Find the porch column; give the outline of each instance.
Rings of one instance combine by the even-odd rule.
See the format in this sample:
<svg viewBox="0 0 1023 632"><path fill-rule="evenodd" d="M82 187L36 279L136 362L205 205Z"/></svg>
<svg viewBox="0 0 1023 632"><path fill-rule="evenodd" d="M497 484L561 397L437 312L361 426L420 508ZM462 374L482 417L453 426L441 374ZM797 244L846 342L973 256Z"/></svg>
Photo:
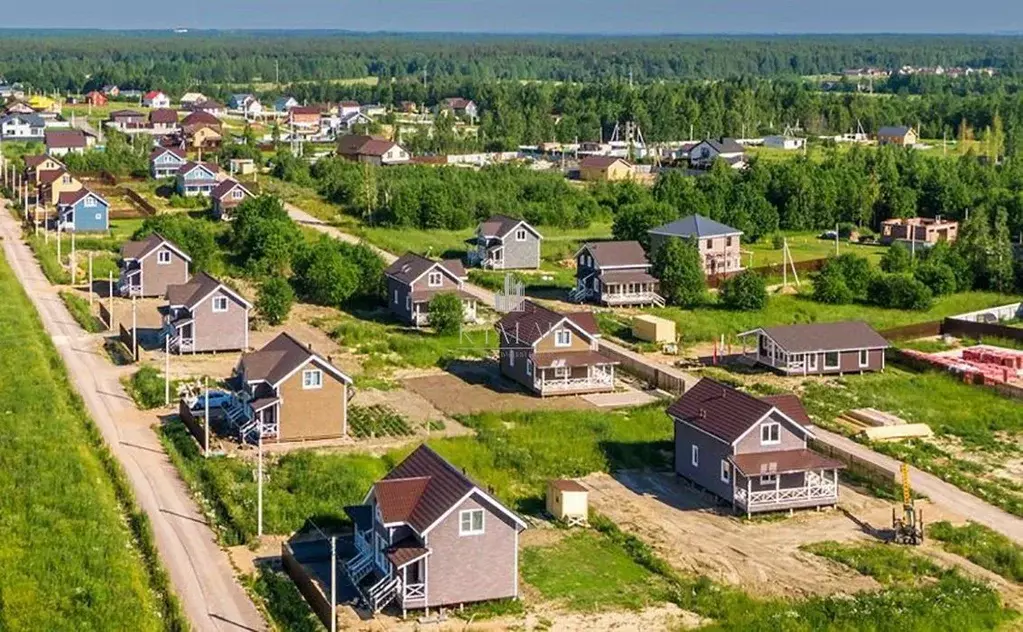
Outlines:
<svg viewBox="0 0 1023 632"><path fill-rule="evenodd" d="M746 504L746 508L747 518L749 518L751 514L750 509L752 499L751 496L752 491L751 482L751 478L747 476L747 487Z"/></svg>

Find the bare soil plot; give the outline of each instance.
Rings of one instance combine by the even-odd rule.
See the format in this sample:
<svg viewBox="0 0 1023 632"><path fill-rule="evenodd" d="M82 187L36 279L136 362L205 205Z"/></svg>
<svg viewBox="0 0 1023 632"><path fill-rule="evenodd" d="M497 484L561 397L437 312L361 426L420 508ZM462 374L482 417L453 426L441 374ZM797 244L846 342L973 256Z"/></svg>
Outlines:
<svg viewBox="0 0 1023 632"><path fill-rule="evenodd" d="M671 473L623 472L612 477L606 474L594 474L580 481L590 490L590 505L616 522L623 530L635 534L651 545L662 558L684 573L707 575L713 579L737 585L754 594L789 597L852 592L881 588L875 580L801 550L802 545L826 540L845 541L870 538L870 530L889 528L891 520L891 504L859 493L843 485L840 509L819 512L804 511L792 517L774 516L745 521L727 514L706 497L688 488ZM928 502L922 506L928 521L958 518L945 515Z"/></svg>

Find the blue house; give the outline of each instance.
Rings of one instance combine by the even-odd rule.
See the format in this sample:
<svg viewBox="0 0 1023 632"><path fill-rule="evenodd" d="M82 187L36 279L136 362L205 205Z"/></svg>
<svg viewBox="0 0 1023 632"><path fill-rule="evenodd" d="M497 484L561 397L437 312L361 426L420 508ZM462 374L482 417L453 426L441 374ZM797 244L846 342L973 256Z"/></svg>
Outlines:
<svg viewBox="0 0 1023 632"><path fill-rule="evenodd" d="M150 168L150 174L155 179L174 177L182 166L188 162L185 151L177 148L160 147L152 151L149 156Z"/></svg>
<svg viewBox="0 0 1023 632"><path fill-rule="evenodd" d="M59 219L59 229L64 231L83 232L101 232L109 230L109 203L102 197L86 188L82 188L76 191L60 193L57 208Z"/></svg>
<svg viewBox="0 0 1023 632"><path fill-rule="evenodd" d="M200 195L208 197L217 184L218 166L207 163L200 163L192 161L186 163L177 170L175 188L178 194L188 197L200 196Z"/></svg>

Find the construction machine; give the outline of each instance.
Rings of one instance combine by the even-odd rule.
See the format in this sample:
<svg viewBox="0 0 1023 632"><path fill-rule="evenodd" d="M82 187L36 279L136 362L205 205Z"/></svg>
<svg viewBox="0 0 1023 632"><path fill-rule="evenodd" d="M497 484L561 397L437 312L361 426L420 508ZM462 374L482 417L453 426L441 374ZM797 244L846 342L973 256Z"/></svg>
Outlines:
<svg viewBox="0 0 1023 632"><path fill-rule="evenodd" d="M901 474L903 501L903 512L902 517L898 517L896 507L892 508L893 539L894 543L917 545L922 543L924 538L924 527L922 510L916 510L910 484L908 464L903 463L901 467Z"/></svg>

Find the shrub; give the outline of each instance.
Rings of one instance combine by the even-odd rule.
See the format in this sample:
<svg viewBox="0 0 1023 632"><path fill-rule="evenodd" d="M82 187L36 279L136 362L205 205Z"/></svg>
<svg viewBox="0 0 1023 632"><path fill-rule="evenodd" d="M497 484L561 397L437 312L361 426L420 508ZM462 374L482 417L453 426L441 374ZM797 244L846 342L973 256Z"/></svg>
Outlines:
<svg viewBox="0 0 1023 632"><path fill-rule="evenodd" d="M653 263L653 273L660 281L661 292L668 303L681 306L692 307L702 302L705 294L706 282L699 253L694 243L672 238L665 242L656 252Z"/></svg>
<svg viewBox="0 0 1023 632"><path fill-rule="evenodd" d="M727 280L721 288L720 297L721 303L729 309L741 311L756 311L761 309L766 305L767 299L766 282L760 275L750 270L746 270Z"/></svg>
<svg viewBox="0 0 1023 632"><path fill-rule="evenodd" d="M257 310L270 325L279 325L286 320L295 298L294 290L284 277L274 276L265 280L259 288L256 304Z"/></svg>
<svg viewBox="0 0 1023 632"><path fill-rule="evenodd" d="M463 308L461 299L455 294L450 292L443 292L434 296L429 303L429 316L430 324L439 334L452 335L458 332L463 321Z"/></svg>
<svg viewBox="0 0 1023 632"><path fill-rule="evenodd" d="M911 276L903 274L883 274L877 276L872 280L868 292L871 301L879 306L895 309L925 310L929 308L933 297L930 289L918 280Z"/></svg>
<svg viewBox="0 0 1023 632"><path fill-rule="evenodd" d="M906 247L899 243L893 243L885 252L880 261L880 268L886 272L893 273L898 273L905 272L911 269L913 263L911 253Z"/></svg>
<svg viewBox="0 0 1023 632"><path fill-rule="evenodd" d="M865 294L874 273L870 263L866 258L851 253L847 253L831 259L826 263L826 267L834 267L841 275L846 285L855 298L862 298Z"/></svg>
<svg viewBox="0 0 1023 632"><path fill-rule="evenodd" d="M315 243L302 249L294 261L295 282L300 295L310 302L321 305L339 307L357 292L360 282L358 269L350 261L346 261L336 240L326 237L322 237Z"/></svg>
<svg viewBox="0 0 1023 632"><path fill-rule="evenodd" d="M279 199L264 195L259 197L247 199L237 207L232 225L231 241L243 265L248 273L256 276L287 273L290 269L293 257L303 242L303 236L298 226L292 221Z"/></svg>
<svg viewBox="0 0 1023 632"><path fill-rule="evenodd" d="M164 405L165 386L163 377L159 370L151 365L144 365L130 377L125 385L126 389L140 409L147 410L157 408Z"/></svg>
<svg viewBox="0 0 1023 632"><path fill-rule="evenodd" d="M779 233L772 234L771 240L772 248L776 250L783 250L785 242L785 238L783 234Z"/></svg>
<svg viewBox="0 0 1023 632"><path fill-rule="evenodd" d="M928 261L918 266L914 271L914 277L929 288L933 294L938 296L955 293L957 287L957 282L956 275L951 266L943 263L933 263Z"/></svg>
<svg viewBox="0 0 1023 632"><path fill-rule="evenodd" d="M813 277L813 299L819 302L830 304L847 304L853 302L854 296L847 284L841 272L837 267L827 266Z"/></svg>

